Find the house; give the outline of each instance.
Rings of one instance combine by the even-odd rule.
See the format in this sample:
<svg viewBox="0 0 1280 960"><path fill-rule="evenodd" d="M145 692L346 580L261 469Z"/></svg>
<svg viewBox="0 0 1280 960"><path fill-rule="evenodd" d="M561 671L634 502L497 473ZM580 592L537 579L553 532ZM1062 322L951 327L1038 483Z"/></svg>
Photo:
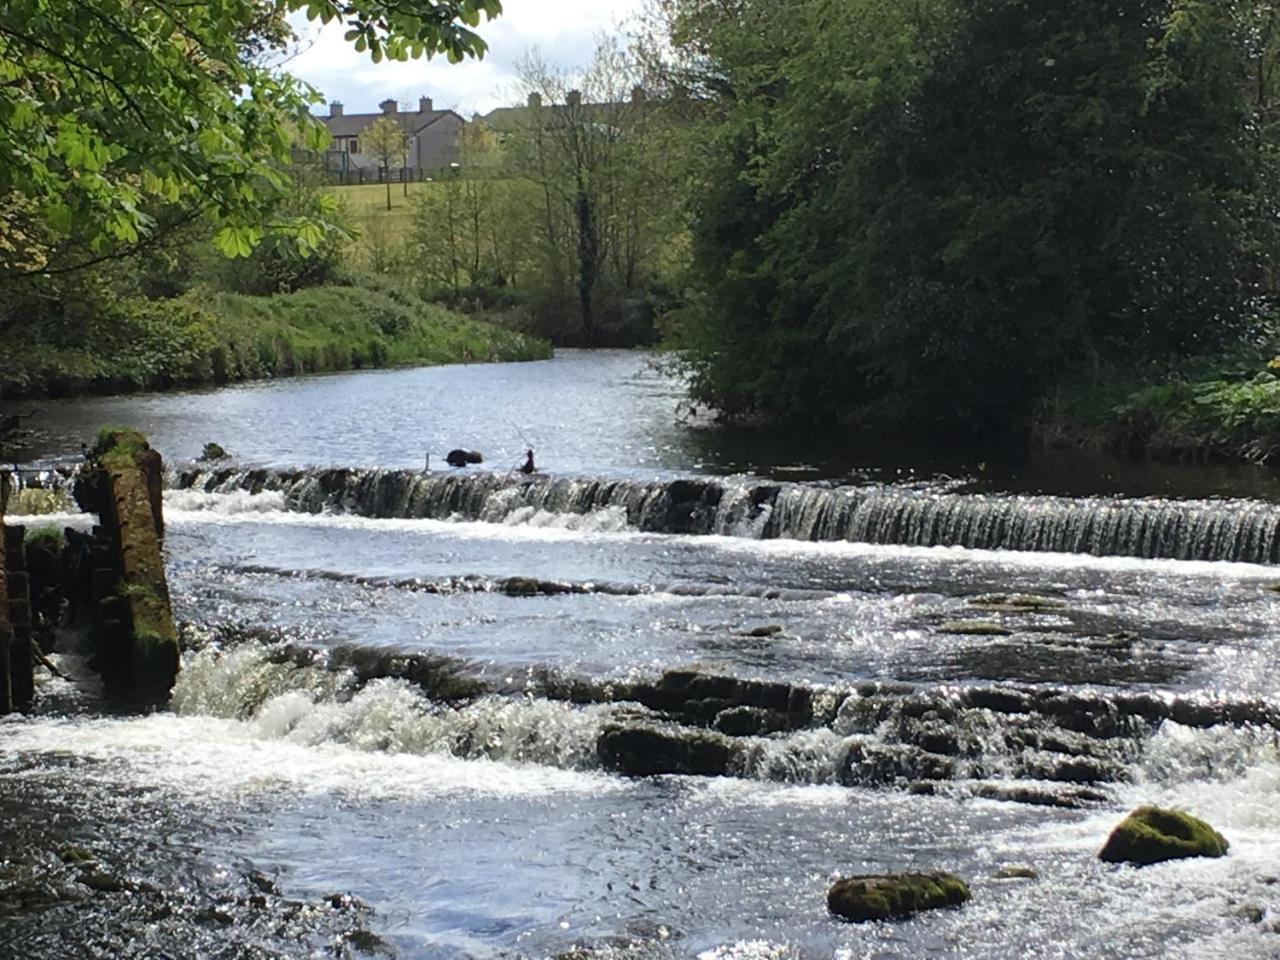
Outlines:
<svg viewBox="0 0 1280 960"><path fill-rule="evenodd" d="M545 103L542 94L535 92L529 93L525 105L497 108L478 118L502 140L509 135L536 125L555 125L563 123L584 123L599 129L617 126L629 126L649 113L658 104L647 98L643 87L636 86L632 90L629 98L613 102L584 102L581 91L571 90L565 93L565 103Z"/></svg>
<svg viewBox="0 0 1280 960"><path fill-rule="evenodd" d="M376 180L381 163L377 157L361 151L361 138L370 126L381 117L389 117L400 124L405 133L408 145L405 167L412 179L414 173L445 168L456 159L458 137L465 124L463 118L452 110L436 110L430 97L420 97L416 113L402 112L394 99L383 100L378 113L346 114L342 104L336 101L329 104L329 115L320 119L332 135L332 143L326 155L326 166L330 171L343 175L356 173Z"/></svg>

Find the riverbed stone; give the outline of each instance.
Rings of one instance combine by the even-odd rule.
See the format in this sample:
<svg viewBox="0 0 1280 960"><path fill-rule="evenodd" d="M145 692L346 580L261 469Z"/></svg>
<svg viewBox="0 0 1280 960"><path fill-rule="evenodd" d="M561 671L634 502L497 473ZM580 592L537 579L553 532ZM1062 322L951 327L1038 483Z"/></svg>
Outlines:
<svg viewBox="0 0 1280 960"><path fill-rule="evenodd" d="M939 628L940 632L957 635L978 636L1008 636L1012 634L1011 630L994 621L978 620L959 620L944 622Z"/></svg>
<svg viewBox="0 0 1280 960"><path fill-rule="evenodd" d="M729 736L759 736L789 730L792 726L786 714L778 711L759 707L743 706L729 706L717 712L714 719L714 728Z"/></svg>
<svg viewBox="0 0 1280 960"><path fill-rule="evenodd" d="M828 891L827 906L833 914L855 922L878 920L903 919L926 910L960 906L970 898L969 887L964 881L950 873L937 871L928 873L917 873L855 876L837 881Z"/></svg>
<svg viewBox="0 0 1280 960"><path fill-rule="evenodd" d="M1028 866L1012 865L1007 865L999 868L993 875L995 879L1002 880L1034 880L1039 879L1039 873L1033 868Z"/></svg>
<svg viewBox="0 0 1280 960"><path fill-rule="evenodd" d="M1143 866L1175 859L1198 857L1219 858L1227 853L1230 843L1205 821L1184 812L1144 805L1134 810L1113 831L1099 854L1100 860Z"/></svg>
<svg viewBox="0 0 1280 960"><path fill-rule="evenodd" d="M215 442L209 442L204 445L201 455L198 459L203 462L212 462L226 459L230 456L222 446Z"/></svg>
<svg viewBox="0 0 1280 960"><path fill-rule="evenodd" d="M724 735L686 728L645 725L610 725L602 731L597 741L597 755L606 769L634 776L669 774L720 776L728 773L736 753L731 741Z"/></svg>
<svg viewBox="0 0 1280 960"><path fill-rule="evenodd" d="M1067 606L1066 602L1060 599L1033 594L1013 593L989 593L969 598L968 605L980 609L1016 613L1025 613L1044 612L1063 609Z"/></svg>

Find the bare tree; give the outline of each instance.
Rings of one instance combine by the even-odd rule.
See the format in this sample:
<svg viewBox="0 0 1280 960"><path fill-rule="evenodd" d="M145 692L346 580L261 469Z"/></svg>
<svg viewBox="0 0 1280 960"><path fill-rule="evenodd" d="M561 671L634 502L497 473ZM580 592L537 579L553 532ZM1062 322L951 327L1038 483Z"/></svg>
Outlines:
<svg viewBox="0 0 1280 960"><path fill-rule="evenodd" d="M597 339L596 296L606 266L626 241L629 213L623 209L628 143L640 126L646 110L637 65L612 37L601 38L589 68L574 76L551 69L536 52L529 54L518 67L521 83L532 97L519 136L525 171L541 185L545 237L552 275L561 284L561 270L572 277L583 335L589 344Z"/></svg>
<svg viewBox="0 0 1280 960"><path fill-rule="evenodd" d="M361 137L366 150L380 162L386 187L386 210L392 210L390 172L393 164L398 167L403 167L408 147L408 140L403 128L396 120L389 116L382 116L375 120Z"/></svg>

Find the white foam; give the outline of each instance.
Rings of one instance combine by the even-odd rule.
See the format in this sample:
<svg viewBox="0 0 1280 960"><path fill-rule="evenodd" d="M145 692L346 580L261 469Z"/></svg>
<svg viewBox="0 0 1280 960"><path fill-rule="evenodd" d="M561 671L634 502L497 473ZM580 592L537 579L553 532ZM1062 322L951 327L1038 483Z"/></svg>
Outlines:
<svg viewBox="0 0 1280 960"><path fill-rule="evenodd" d="M146 717L61 720L54 719L7 721L0 725L0 755L12 758L20 754L69 754L110 764L108 769L83 768L82 776L118 778L121 764L130 768L130 778L186 793L208 797L231 798L284 792L306 795L341 794L372 800L463 795L506 797L536 797L567 793L597 794L624 789L626 785L600 775L529 764L504 763L487 759L462 759L443 753L399 753L362 749L360 744L308 742L274 736L269 724L203 716L182 717L160 712Z"/></svg>
<svg viewBox="0 0 1280 960"><path fill-rule="evenodd" d="M278 513L286 511L287 503L284 493L280 491L265 491L255 494L245 491L213 494L195 490L170 490L163 493L166 518L172 520L172 513L203 513L210 512L225 515Z"/></svg>
<svg viewBox="0 0 1280 960"><path fill-rule="evenodd" d="M54 513L30 514L11 513L4 517L4 525L23 526L33 529L52 527L60 529L70 527L80 530L88 530L97 523L97 515L79 512L58 512Z"/></svg>
<svg viewBox="0 0 1280 960"><path fill-rule="evenodd" d="M314 514L285 511L282 493L251 494L241 491L225 494L170 490L165 493L167 522L172 525L247 523L394 533L468 540L517 541L563 541L632 538L695 545L700 549L753 557L816 557L878 561L903 560L948 567L971 564L1029 571L1083 569L1247 581L1275 581L1278 571L1271 566L1221 561L1195 561L1061 553L971 549L966 547L885 545L843 541L759 540L719 535L669 535L637 532L620 519L622 508L612 507L581 515L520 508L513 512L514 519L496 523L458 519L377 519L345 514Z"/></svg>

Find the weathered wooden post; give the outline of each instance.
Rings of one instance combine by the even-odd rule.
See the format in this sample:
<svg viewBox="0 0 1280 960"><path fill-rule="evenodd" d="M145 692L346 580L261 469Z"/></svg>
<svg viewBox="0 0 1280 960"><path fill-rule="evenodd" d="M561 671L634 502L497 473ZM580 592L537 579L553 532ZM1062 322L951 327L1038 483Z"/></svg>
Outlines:
<svg viewBox="0 0 1280 960"><path fill-rule="evenodd" d="M161 509L162 464L160 456L137 431L121 429L102 430L77 495L83 506L97 513L100 520L94 564L94 590L98 603L93 631L97 665L108 695L143 708L166 704L179 668L179 650L161 551L163 524Z"/></svg>

